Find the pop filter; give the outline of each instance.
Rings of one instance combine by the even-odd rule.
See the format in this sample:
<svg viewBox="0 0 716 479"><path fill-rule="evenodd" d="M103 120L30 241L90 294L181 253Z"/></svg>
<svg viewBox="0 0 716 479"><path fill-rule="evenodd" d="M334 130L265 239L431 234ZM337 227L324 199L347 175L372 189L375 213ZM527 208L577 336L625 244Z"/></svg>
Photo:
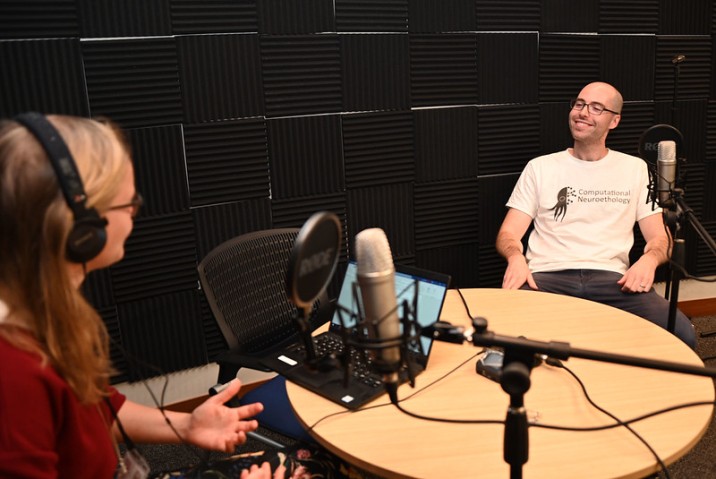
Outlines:
<svg viewBox="0 0 716 479"><path fill-rule="evenodd" d="M304 223L297 236L289 260L286 281L286 290L290 301L305 311L309 310L331 280L337 265L341 240L341 225L337 216L333 213L322 211L314 214Z"/></svg>
<svg viewBox="0 0 716 479"><path fill-rule="evenodd" d="M640 157L646 161L650 166L654 167L657 165L658 151L658 145L660 141L674 141L676 145L676 158L682 158L683 137L680 131L674 127L666 124L657 124L644 131L640 138L638 152Z"/></svg>

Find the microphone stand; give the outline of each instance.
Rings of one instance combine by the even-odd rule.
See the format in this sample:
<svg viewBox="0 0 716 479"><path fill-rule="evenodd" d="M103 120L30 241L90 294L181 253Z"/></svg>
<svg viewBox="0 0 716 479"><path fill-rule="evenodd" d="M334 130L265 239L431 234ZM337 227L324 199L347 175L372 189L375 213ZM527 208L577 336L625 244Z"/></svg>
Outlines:
<svg viewBox="0 0 716 479"><path fill-rule="evenodd" d="M679 283L683 275L685 256L685 243L684 239L676 237L682 229L681 225L685 218L699 236L706 244L712 253L716 256L716 243L696 217L692 209L688 206L683 197L683 190L679 188L675 188L672 192L674 207L676 209L675 218L676 231L672 256L672 262L676 264L677 268L671 268L672 278L669 313L667 328L670 332L674 333L676 312L678 300ZM704 337L716 335L716 332L710 332L700 334Z"/></svg>
<svg viewBox="0 0 716 479"><path fill-rule="evenodd" d="M473 331L471 338L464 338L471 341L473 345L483 347L501 347L504 351L503 370L500 382L503 390L511 396L505 423L503 458L510 466L510 479L522 479L522 467L528 460L529 454L528 423L524 406L524 395L530 387L530 374L536 355L545 355L555 359L564 360L573 357L659 370L716 378L716 368L710 368L665 361L595 351L570 347L569 343L556 341L546 342L530 340L524 338L498 335L487 330L487 319L476 317L472 319Z"/></svg>

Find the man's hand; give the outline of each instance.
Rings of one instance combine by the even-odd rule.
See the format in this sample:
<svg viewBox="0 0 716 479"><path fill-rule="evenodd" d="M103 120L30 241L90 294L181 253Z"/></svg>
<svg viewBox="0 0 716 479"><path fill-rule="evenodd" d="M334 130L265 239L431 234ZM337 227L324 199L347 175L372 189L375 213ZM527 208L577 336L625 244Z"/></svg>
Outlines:
<svg viewBox="0 0 716 479"><path fill-rule="evenodd" d="M650 291L653 284L656 270L659 264L653 255L645 254L629 268L622 278L617 283L620 285L623 292L642 293Z"/></svg>
<svg viewBox="0 0 716 479"><path fill-rule="evenodd" d="M530 271L524 256L520 254L511 256L508 260L508 264L503 278L502 289L520 289L526 282L532 290L537 290L538 288L534 280L531 271Z"/></svg>

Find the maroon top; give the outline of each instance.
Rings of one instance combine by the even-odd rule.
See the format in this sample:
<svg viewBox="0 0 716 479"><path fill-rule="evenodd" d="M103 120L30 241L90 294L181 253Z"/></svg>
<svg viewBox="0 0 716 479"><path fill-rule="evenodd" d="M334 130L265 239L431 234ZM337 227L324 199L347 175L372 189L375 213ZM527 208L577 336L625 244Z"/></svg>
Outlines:
<svg viewBox="0 0 716 479"><path fill-rule="evenodd" d="M114 419L104 400L98 405L82 405L64 379L50 366L42 366L39 356L16 348L0 337L0 477L29 478L87 478L97 479L113 477L117 464L117 459L108 430ZM126 398L114 388L110 388L110 400L115 410L119 410Z"/></svg>

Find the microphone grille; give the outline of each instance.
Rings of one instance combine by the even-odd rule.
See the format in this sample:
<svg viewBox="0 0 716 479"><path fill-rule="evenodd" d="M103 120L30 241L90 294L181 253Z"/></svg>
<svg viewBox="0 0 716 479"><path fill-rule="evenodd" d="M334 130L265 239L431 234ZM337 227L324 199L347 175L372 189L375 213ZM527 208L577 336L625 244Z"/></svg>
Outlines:
<svg viewBox="0 0 716 479"><path fill-rule="evenodd" d="M674 159L676 156L676 142L669 140L665 140L658 143L658 158L665 159Z"/></svg>
<svg viewBox="0 0 716 479"><path fill-rule="evenodd" d="M362 231L357 234L355 239L356 257L358 272L359 275L381 272L394 269L390 247L386 236L383 230L379 228L370 228Z"/></svg>

